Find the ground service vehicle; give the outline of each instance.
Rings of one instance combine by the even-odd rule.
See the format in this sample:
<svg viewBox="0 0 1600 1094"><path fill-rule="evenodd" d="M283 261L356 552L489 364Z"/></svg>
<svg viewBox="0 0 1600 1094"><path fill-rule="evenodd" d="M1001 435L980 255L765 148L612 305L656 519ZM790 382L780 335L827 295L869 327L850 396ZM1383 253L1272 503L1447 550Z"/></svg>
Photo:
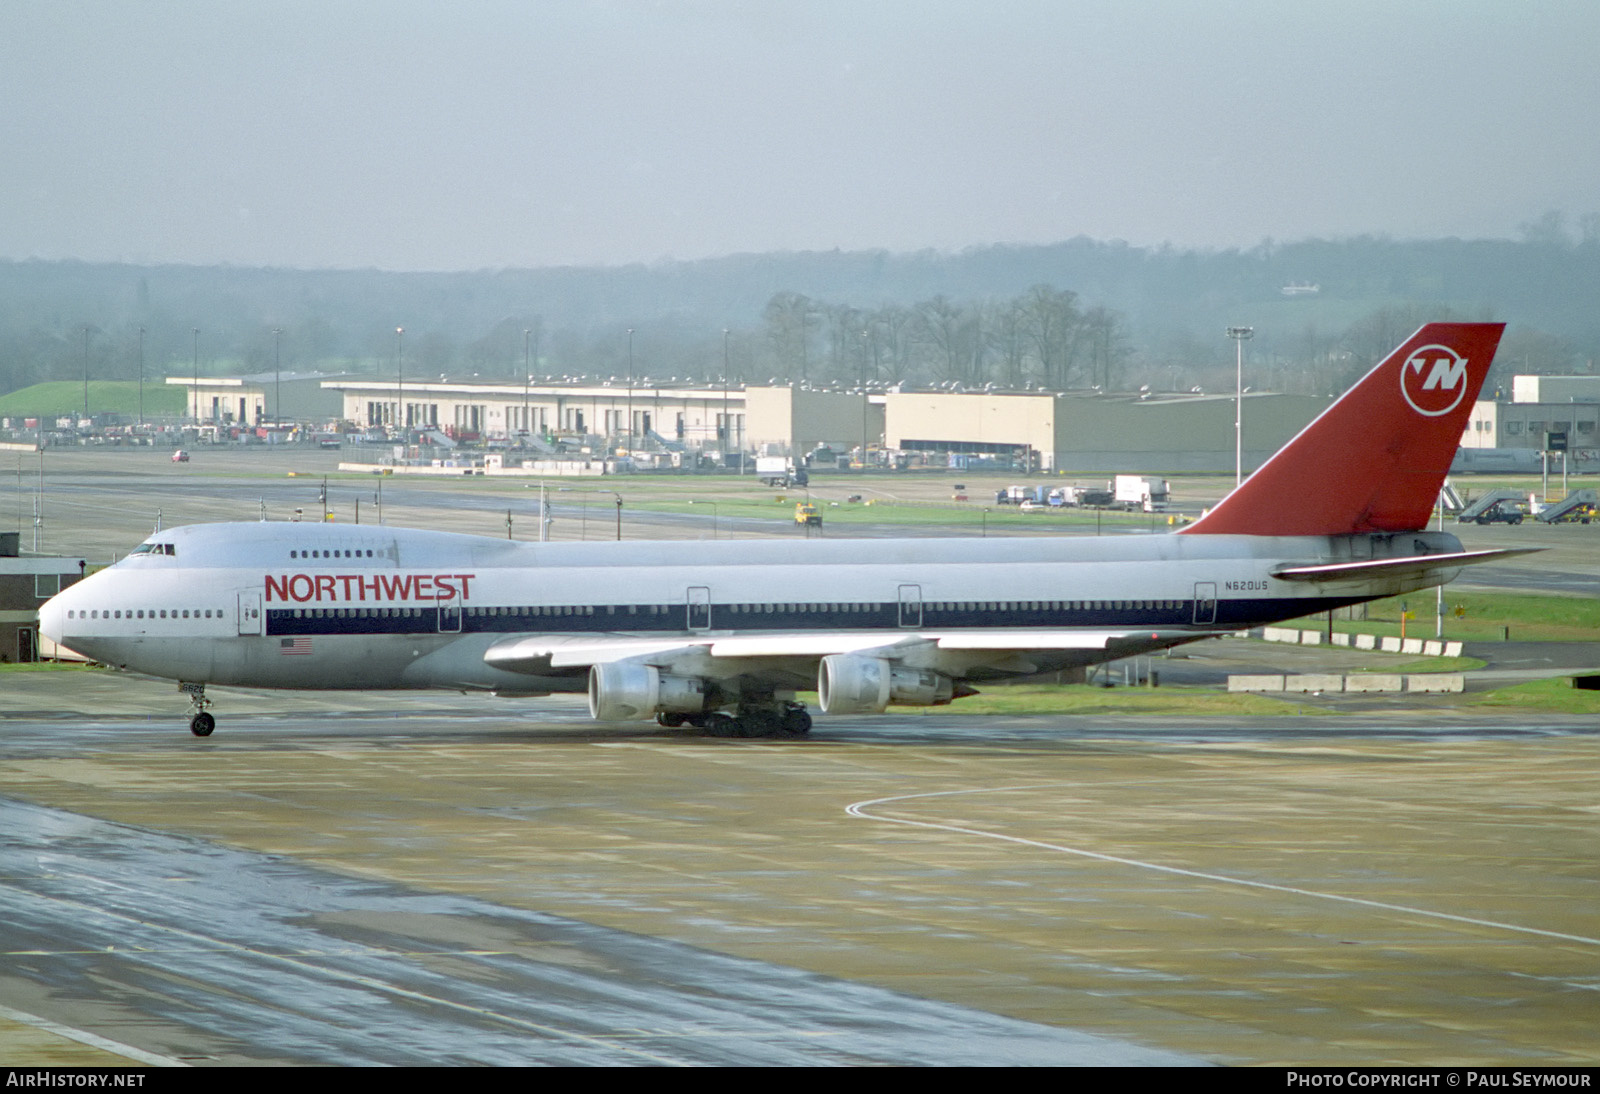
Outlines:
<svg viewBox="0 0 1600 1094"><path fill-rule="evenodd" d="M803 467L799 467L788 457L757 457L756 462L756 475L764 485L775 487L804 486L809 484L809 476Z"/></svg>

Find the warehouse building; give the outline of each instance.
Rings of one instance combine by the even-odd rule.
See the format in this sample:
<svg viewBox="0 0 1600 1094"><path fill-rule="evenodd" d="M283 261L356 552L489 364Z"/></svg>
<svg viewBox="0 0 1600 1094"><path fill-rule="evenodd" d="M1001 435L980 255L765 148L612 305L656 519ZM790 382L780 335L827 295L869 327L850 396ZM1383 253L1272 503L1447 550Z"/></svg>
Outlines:
<svg viewBox="0 0 1600 1094"><path fill-rule="evenodd" d="M39 609L47 599L84 577L87 563L85 559L35 555L23 556L19 550L20 536L18 532L0 532L0 662L24 663L36 661L40 658Z"/></svg>
<svg viewBox="0 0 1600 1094"><path fill-rule="evenodd" d="M1235 461L1235 401L1233 396L1180 395L1154 396L1071 393L997 393L981 394L899 393L885 397L886 446L911 452L1008 456L1015 465L1045 472L1124 473L1232 472ZM1279 449L1331 402L1326 398L1248 392L1243 401L1243 463L1249 471Z"/></svg>
<svg viewBox="0 0 1600 1094"><path fill-rule="evenodd" d="M343 411L343 400L324 385L342 378L342 374L282 372L228 377L167 377L166 384L186 388L186 419L221 426L254 426L278 420L289 422L325 422L337 420Z"/></svg>
<svg viewBox="0 0 1600 1094"><path fill-rule="evenodd" d="M1512 399L1480 399L1475 406L1462 442L1463 447L1475 449L1542 449L1546 433L1566 433L1569 450L1587 460L1595 458L1587 453L1600 449L1600 376L1552 376L1520 375L1513 377Z"/></svg>

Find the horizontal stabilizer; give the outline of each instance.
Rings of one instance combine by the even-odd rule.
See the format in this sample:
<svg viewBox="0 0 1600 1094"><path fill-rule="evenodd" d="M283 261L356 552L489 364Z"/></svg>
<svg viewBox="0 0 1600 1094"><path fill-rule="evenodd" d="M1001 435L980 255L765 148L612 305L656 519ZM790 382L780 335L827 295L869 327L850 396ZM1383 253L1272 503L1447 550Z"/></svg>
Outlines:
<svg viewBox="0 0 1600 1094"><path fill-rule="evenodd" d="M1378 577L1408 577L1448 568L1455 568L1537 552L1545 548L1516 548L1456 552L1378 560L1288 567L1272 572L1275 578L1294 581L1329 581L1363 579Z"/></svg>

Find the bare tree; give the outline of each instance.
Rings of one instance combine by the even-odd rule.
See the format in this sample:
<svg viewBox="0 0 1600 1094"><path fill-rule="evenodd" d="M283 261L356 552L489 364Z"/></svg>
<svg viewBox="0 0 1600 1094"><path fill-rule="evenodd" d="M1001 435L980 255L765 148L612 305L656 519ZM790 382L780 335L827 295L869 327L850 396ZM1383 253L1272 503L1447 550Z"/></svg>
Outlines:
<svg viewBox="0 0 1600 1094"><path fill-rule="evenodd" d="M1053 387L1066 387L1073 342L1080 317L1075 293L1040 284L1033 287L1019 301L1025 335L1038 365L1041 384Z"/></svg>
<svg viewBox="0 0 1600 1094"><path fill-rule="evenodd" d="M774 295L765 308L764 315L768 337L780 372L792 378L806 379L809 369L809 351L810 331L816 320L818 311L816 303L802 294L793 292L781 292Z"/></svg>

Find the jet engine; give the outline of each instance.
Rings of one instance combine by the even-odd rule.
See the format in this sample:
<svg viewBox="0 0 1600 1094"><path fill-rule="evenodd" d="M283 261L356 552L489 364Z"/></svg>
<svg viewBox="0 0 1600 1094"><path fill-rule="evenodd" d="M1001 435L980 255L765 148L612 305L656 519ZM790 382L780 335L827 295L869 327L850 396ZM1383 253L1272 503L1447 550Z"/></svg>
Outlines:
<svg viewBox="0 0 1600 1094"><path fill-rule="evenodd" d="M700 713L706 709L706 682L699 678L665 674L655 667L634 662L614 662L592 665L589 676L588 703L591 717L603 721L637 720L648 719L660 712Z"/></svg>
<svg viewBox="0 0 1600 1094"><path fill-rule="evenodd" d="M933 671L906 668L884 659L850 654L837 654L822 658L818 676L818 693L821 709L826 713L883 713L889 703L922 706L950 703L954 695L954 683L950 678Z"/></svg>

